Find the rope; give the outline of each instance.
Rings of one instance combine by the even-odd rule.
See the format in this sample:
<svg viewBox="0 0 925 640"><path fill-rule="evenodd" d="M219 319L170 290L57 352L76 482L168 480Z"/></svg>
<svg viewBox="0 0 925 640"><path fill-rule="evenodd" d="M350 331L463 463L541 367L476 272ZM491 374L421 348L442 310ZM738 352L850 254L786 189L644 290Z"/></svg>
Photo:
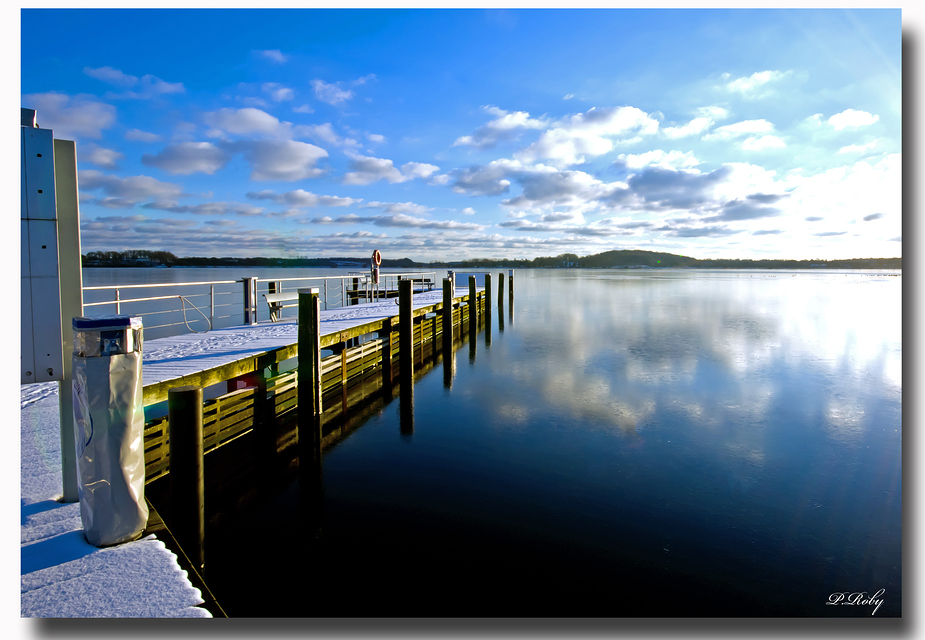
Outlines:
<svg viewBox="0 0 925 640"><path fill-rule="evenodd" d="M202 311L186 298L181 295L176 296L181 299L182 310L183 314L184 323L189 331L200 334L205 333L212 329L212 325L209 319ZM193 330L190 326L186 316L186 303L189 303L192 308L199 312L209 325L209 328L204 331L199 331Z"/></svg>

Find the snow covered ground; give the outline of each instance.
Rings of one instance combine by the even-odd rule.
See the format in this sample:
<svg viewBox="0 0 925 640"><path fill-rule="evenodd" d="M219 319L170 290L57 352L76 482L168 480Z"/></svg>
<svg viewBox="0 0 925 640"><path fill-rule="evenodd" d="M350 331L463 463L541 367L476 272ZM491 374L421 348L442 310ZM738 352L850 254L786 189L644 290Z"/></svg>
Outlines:
<svg viewBox="0 0 925 640"><path fill-rule="evenodd" d="M29 618L60 617L211 617L207 610L195 606L204 602L198 589L192 586L173 553L152 535L137 541L102 549L90 545L84 538L78 503L64 504L56 501L62 492L57 382L21 386L21 616ZM297 323L292 321L230 328L151 341L144 345L142 376L144 383L154 383L297 341ZM322 311L322 335L399 313L394 298L383 302ZM414 295L415 308L442 301L441 290ZM468 290L457 289L456 296L468 294Z"/></svg>

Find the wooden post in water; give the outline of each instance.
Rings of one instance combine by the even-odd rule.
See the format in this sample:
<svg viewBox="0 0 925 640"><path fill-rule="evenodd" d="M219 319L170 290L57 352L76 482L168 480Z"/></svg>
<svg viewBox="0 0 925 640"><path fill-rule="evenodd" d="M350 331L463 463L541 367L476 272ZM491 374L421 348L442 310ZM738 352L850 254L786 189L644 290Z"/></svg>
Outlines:
<svg viewBox="0 0 925 640"><path fill-rule="evenodd" d="M320 307L319 288L300 288L298 307L298 350L299 354L298 373L298 386L299 426L300 434L314 427L312 417L322 414L321 393L320 322Z"/></svg>
<svg viewBox="0 0 925 640"><path fill-rule="evenodd" d="M477 294L476 289L476 281L474 276L469 276L469 298L468 302L469 316L469 332L470 354L470 363L474 363L476 356L476 348L475 339L477 334L478 320Z"/></svg>
<svg viewBox="0 0 925 640"><path fill-rule="evenodd" d="M323 507L322 466L322 390L320 344L320 290L316 287L299 289L298 308L298 418L299 492L300 518L305 529L312 531L315 538L320 536Z"/></svg>
<svg viewBox="0 0 925 640"><path fill-rule="evenodd" d="M509 273L509 300L513 303L514 293L514 270L510 268Z"/></svg>
<svg viewBox="0 0 925 640"><path fill-rule="evenodd" d="M168 390L168 417L170 500L170 527L181 547L198 571L204 567L204 535L205 529L204 498L203 424L202 411L203 395L202 388L197 386L182 386Z"/></svg>
<svg viewBox="0 0 925 640"><path fill-rule="evenodd" d="M412 293L413 281L409 279L400 279L398 283L399 301L399 342L400 364L400 430L403 435L407 436L412 434L414 429L413 406L413 375L414 353L413 295Z"/></svg>
<svg viewBox="0 0 925 640"><path fill-rule="evenodd" d="M413 311L412 280L402 279L398 281L399 297L399 341L400 363L402 374L407 370L412 370L414 360L413 329Z"/></svg>
<svg viewBox="0 0 925 640"><path fill-rule="evenodd" d="M478 315L477 305L476 284L475 276L469 275L469 298L468 302L470 327L473 323L477 323Z"/></svg>
<svg viewBox="0 0 925 640"><path fill-rule="evenodd" d="M444 341L446 340L448 334L452 343L453 329L453 283L447 278L443 278L443 303L442 314Z"/></svg>
<svg viewBox="0 0 925 640"><path fill-rule="evenodd" d="M444 379L444 387L448 389L452 387L454 357L453 346L454 331L453 322L453 299L454 287L453 283L448 277L443 280L443 306L442 310L443 326L442 343Z"/></svg>
<svg viewBox="0 0 925 640"><path fill-rule="evenodd" d="M491 274L487 273L485 276L484 314L485 322L485 342L487 348L491 343L491 286L492 281Z"/></svg>
<svg viewBox="0 0 925 640"><path fill-rule="evenodd" d="M503 302L504 280L504 276L503 272L499 272L498 276L498 302L499 314L502 308Z"/></svg>

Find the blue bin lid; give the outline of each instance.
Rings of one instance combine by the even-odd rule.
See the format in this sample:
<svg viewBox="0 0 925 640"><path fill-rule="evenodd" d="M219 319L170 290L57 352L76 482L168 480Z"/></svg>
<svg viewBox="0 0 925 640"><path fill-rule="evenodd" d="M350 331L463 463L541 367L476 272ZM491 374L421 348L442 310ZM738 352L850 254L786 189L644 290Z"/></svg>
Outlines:
<svg viewBox="0 0 925 640"><path fill-rule="evenodd" d="M72 319L72 328L75 330L116 330L129 328L134 329L142 328L142 319L139 317L133 317L125 315L110 315L106 316L86 317L76 317Z"/></svg>

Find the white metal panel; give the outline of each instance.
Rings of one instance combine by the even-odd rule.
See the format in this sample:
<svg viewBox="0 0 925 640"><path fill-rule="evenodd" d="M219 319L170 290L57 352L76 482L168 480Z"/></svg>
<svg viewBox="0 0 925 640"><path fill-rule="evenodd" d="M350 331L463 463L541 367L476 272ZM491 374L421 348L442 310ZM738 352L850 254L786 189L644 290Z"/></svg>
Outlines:
<svg viewBox="0 0 925 640"><path fill-rule="evenodd" d="M23 128L23 156L25 167L25 178L26 208L23 217L32 220L40 219L51 220L56 219L54 168L54 147L52 130Z"/></svg>
<svg viewBox="0 0 925 640"><path fill-rule="evenodd" d="M22 219L21 224L21 353L21 385L35 382L34 370L35 371L33 346L32 325L32 309L31 280L29 276L29 228L28 221Z"/></svg>
<svg viewBox="0 0 925 640"><path fill-rule="evenodd" d="M52 278L57 282L59 274L58 264L57 227L56 221L52 220L27 220L29 231L29 256L30 274L32 278Z"/></svg>
<svg viewBox="0 0 925 640"><path fill-rule="evenodd" d="M57 279L47 278L31 278L32 320L35 360L35 382L43 382L62 379L63 360L59 295Z"/></svg>

